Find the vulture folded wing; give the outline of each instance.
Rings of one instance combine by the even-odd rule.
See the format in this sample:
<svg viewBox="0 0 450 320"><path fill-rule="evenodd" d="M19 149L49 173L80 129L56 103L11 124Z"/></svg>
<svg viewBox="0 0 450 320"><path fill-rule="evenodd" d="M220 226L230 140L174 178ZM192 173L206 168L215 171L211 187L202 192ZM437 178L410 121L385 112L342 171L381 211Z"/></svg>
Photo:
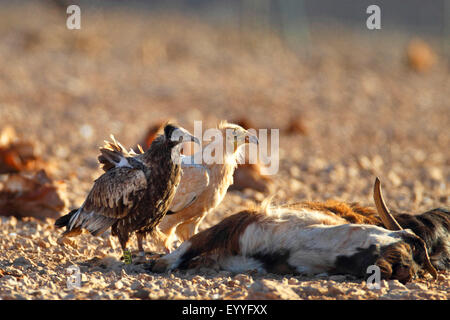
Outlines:
<svg viewBox="0 0 450 320"><path fill-rule="evenodd" d="M84 207L86 211L94 211L105 216L118 219L127 216L129 211L142 197L144 191L147 187L147 181L144 173L142 170L123 167L118 167L105 173L96 180L85 202Z"/></svg>
<svg viewBox="0 0 450 320"><path fill-rule="evenodd" d="M189 161L185 160L192 157L182 157L182 176L181 181L178 187L173 201L169 211L176 212L180 211L189 206L196 201L201 194L205 191L209 184L209 169L202 165L193 164Z"/></svg>
<svg viewBox="0 0 450 320"><path fill-rule="evenodd" d="M140 170L124 167L117 167L106 172L96 180L84 203L76 213L71 218L69 222L69 231L76 228L84 228L95 235L101 233L114 223L118 219L126 217L130 211L142 198L147 187L147 181L144 172Z"/></svg>

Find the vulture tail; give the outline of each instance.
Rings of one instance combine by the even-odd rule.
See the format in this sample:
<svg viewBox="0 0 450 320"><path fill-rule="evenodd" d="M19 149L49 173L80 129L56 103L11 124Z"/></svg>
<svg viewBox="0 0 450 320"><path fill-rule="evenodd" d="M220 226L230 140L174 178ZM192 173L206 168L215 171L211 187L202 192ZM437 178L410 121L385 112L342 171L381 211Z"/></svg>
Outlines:
<svg viewBox="0 0 450 320"><path fill-rule="evenodd" d="M55 221L55 226L58 228L66 227L66 230L63 234L63 236L75 236L81 233L81 229L85 229L95 236L99 235L105 231L115 223L117 219L107 217L97 214L93 214L91 213L87 214L84 212L80 212L80 209L74 209L67 214L61 217Z"/></svg>
<svg viewBox="0 0 450 320"><path fill-rule="evenodd" d="M68 230L63 234L67 234L71 235L80 233L81 229L85 229L95 236L99 235L105 231L115 223L117 219L104 216L93 211L89 212L86 212L83 207L81 209L74 213L67 224Z"/></svg>
<svg viewBox="0 0 450 320"><path fill-rule="evenodd" d="M69 221L74 214L78 211L78 208L71 211L67 214L61 217L56 220L54 225L58 228L60 228L64 227L68 225Z"/></svg>
<svg viewBox="0 0 450 320"><path fill-rule="evenodd" d="M74 209L67 214L61 217L56 220L54 225L58 228L66 227L66 231L63 234L63 236L75 236L81 233L81 228L77 228L69 229L68 225L72 217L77 213L79 209Z"/></svg>

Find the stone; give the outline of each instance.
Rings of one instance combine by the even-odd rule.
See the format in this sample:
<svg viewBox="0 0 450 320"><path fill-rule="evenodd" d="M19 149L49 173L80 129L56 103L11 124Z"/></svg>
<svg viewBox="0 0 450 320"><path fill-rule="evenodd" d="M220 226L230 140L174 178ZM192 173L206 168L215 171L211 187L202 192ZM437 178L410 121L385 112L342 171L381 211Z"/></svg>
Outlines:
<svg viewBox="0 0 450 320"><path fill-rule="evenodd" d="M150 290L141 288L136 290L132 293L132 297L139 299L149 299L150 291Z"/></svg>
<svg viewBox="0 0 450 320"><path fill-rule="evenodd" d="M116 281L114 285L115 288L120 290L121 289L122 289L124 285L122 281L118 280L120 281Z"/></svg>
<svg viewBox="0 0 450 320"><path fill-rule="evenodd" d="M408 290L408 288L397 280L390 280L389 282L388 280L389 288L392 290Z"/></svg>
<svg viewBox="0 0 450 320"><path fill-rule="evenodd" d="M32 265L33 263L28 259L24 257L20 257L18 258L13 261L13 265L16 266Z"/></svg>
<svg viewBox="0 0 450 320"><path fill-rule="evenodd" d="M269 300L277 299L286 300L295 299L299 299L299 296L287 285L282 284L272 280L263 279L263 280L255 282L249 287L247 299L253 300L258 299L271 299Z"/></svg>
<svg viewBox="0 0 450 320"><path fill-rule="evenodd" d="M140 288L141 287L141 283L138 281L133 281L130 286L131 291L132 290L136 290Z"/></svg>
<svg viewBox="0 0 450 320"><path fill-rule="evenodd" d="M425 291L428 290L428 286L426 284L417 282L407 283L406 287L411 290L421 290Z"/></svg>
<svg viewBox="0 0 450 320"><path fill-rule="evenodd" d="M329 280L338 281L342 281L346 280L346 275L333 275L328 278Z"/></svg>

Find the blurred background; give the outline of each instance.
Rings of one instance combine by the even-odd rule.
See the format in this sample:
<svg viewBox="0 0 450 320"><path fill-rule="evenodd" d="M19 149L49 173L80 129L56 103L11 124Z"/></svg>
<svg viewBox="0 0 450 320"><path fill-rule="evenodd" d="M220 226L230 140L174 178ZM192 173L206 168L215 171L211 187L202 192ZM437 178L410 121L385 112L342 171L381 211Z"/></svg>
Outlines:
<svg viewBox="0 0 450 320"><path fill-rule="evenodd" d="M128 148L142 140L149 127L169 118L192 130L194 120L204 120L204 129L222 119L244 123L253 128L280 128L280 172L272 178L277 201L341 199L371 204L374 176L379 175L385 185L385 194L391 205L401 210L421 210L448 204L450 193L450 81L449 77L450 37L450 1L438 0L341 1L247 0L217 1L196 0L174 1L1 1L0 15L0 128L13 127L19 139L33 140L35 151L45 162L50 176L68 183L68 207L79 205L100 171L97 162L98 149L111 133ZM227 214L253 201L261 201L267 194L249 188L231 193L219 210ZM75 3L81 7L81 30L66 29L66 7ZM376 3L381 9L381 30L370 30L366 27L367 7Z"/></svg>

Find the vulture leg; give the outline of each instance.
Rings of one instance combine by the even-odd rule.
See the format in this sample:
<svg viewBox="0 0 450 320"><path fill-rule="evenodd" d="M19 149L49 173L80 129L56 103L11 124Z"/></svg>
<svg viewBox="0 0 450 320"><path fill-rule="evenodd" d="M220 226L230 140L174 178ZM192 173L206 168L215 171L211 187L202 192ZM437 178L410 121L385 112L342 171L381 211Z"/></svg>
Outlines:
<svg viewBox="0 0 450 320"><path fill-rule="evenodd" d="M148 256L152 257L156 256L160 256L160 254L151 251L146 253L143 247L143 242L147 235L147 233L145 232L136 232L137 241L138 245L138 256L140 257L144 257Z"/></svg>
<svg viewBox="0 0 450 320"><path fill-rule="evenodd" d="M176 232L177 236L181 242L185 241L189 239L194 235L198 233L198 230L199 226L203 219L205 215L203 215L199 217L195 217L177 226Z"/></svg>
<svg viewBox="0 0 450 320"><path fill-rule="evenodd" d="M122 249L123 255L121 258L121 260L123 260L125 264L131 264L132 262L132 257L131 253L126 247L129 237L129 236L119 232L118 236L120 244Z"/></svg>
<svg viewBox="0 0 450 320"><path fill-rule="evenodd" d="M139 251L138 255L142 257L145 257L145 252L143 246L143 241L145 238L145 233L143 233L137 232L136 234L138 246L138 251Z"/></svg>

